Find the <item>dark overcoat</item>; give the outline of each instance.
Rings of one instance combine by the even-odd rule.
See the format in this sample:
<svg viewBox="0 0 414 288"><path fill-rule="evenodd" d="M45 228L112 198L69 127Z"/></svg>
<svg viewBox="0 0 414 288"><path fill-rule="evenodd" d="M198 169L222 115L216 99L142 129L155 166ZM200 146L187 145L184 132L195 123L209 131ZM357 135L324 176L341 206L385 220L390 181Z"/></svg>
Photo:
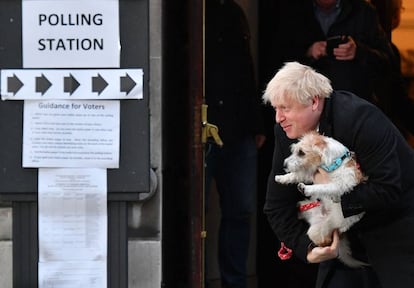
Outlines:
<svg viewBox="0 0 414 288"><path fill-rule="evenodd" d="M219 127L219 133L226 146L234 144L239 146L240 140L263 133L263 121L261 117L261 106L260 95L257 88L250 44L251 36L246 16L240 6L232 0L207 0L206 5L205 48L205 100L208 107L208 121Z"/></svg>
<svg viewBox="0 0 414 288"><path fill-rule="evenodd" d="M350 193L342 196L342 209L345 217L365 211L365 216L348 232L352 241L351 245L356 257L369 262L377 275L383 288L395 288L412 287L414 282L414 151L407 143L398 130L377 107L349 92L343 91L334 91L326 101L320 121L319 132L336 139L355 152L362 171L369 177L367 182L359 185ZM308 226L305 222L297 219L296 203L304 198L294 185L283 185L275 183L274 176L278 174L284 174L283 160L290 155L290 145L295 141L287 138L280 126L275 125L275 143L272 168L269 178L266 200L264 211L267 215L272 228L280 240L293 249L296 256L306 261L307 248L311 242L306 234ZM317 287L323 287L324 281L328 280L330 271L335 265L333 260L320 264Z"/></svg>

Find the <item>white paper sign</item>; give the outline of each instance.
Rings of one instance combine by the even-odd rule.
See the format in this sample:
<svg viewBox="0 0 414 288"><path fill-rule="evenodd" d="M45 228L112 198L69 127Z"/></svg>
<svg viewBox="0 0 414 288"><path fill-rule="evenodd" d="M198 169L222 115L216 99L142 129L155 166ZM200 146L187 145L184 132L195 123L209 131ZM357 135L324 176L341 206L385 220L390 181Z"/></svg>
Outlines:
<svg viewBox="0 0 414 288"><path fill-rule="evenodd" d="M53 262L43 262L38 264L39 288L72 288L76 287L81 288L107 288L107 261L84 261L80 262L58 261Z"/></svg>
<svg viewBox="0 0 414 288"><path fill-rule="evenodd" d="M39 262L58 261L106 260L107 254L107 188L106 169L92 168L73 168L51 169L41 168L39 172L38 196L39 210Z"/></svg>
<svg viewBox="0 0 414 288"><path fill-rule="evenodd" d="M118 68L120 63L119 16L118 0L22 0L23 68L48 68L95 67Z"/></svg>
<svg viewBox="0 0 414 288"><path fill-rule="evenodd" d="M99 288L105 288L107 283L107 188L106 169L86 169L47 169L41 168L39 172L38 196L39 210L39 288L46 288L53 287L66 288L78 287Z"/></svg>
<svg viewBox="0 0 414 288"><path fill-rule="evenodd" d="M80 100L76 101L65 100L33 101L24 101L23 148L23 167L55 167L86 167L119 168L120 106L119 101Z"/></svg>

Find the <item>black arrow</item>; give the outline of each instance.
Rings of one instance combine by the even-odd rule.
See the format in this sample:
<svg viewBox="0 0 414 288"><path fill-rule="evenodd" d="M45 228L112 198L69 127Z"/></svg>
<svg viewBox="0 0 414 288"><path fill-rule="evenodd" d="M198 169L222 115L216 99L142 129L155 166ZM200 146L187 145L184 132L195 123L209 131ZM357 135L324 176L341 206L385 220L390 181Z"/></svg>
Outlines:
<svg viewBox="0 0 414 288"><path fill-rule="evenodd" d="M103 90L108 86L108 84L102 76L98 73L98 76L92 78L92 91L98 93L99 96Z"/></svg>
<svg viewBox="0 0 414 288"><path fill-rule="evenodd" d="M50 81L42 74L41 77L36 77L36 92L40 92L43 96L46 92L51 86L52 85Z"/></svg>
<svg viewBox="0 0 414 288"><path fill-rule="evenodd" d="M136 83L127 73L126 76L121 77L120 88L121 92L126 92L127 96L131 90L136 86Z"/></svg>
<svg viewBox="0 0 414 288"><path fill-rule="evenodd" d="M8 91L9 93L13 93L13 96L20 90L23 85L23 84L18 77L14 74L13 73L13 77L8 77Z"/></svg>
<svg viewBox="0 0 414 288"><path fill-rule="evenodd" d="M73 94L76 89L80 86L80 83L74 78L72 74L69 75L71 76L64 77L64 92L68 93L71 95Z"/></svg>

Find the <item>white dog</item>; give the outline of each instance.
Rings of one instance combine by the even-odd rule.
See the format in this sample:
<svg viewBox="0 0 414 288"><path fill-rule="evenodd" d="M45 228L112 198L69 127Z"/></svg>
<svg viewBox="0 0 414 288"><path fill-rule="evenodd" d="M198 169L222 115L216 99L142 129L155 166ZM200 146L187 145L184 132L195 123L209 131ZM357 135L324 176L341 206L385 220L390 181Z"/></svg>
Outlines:
<svg viewBox="0 0 414 288"><path fill-rule="evenodd" d="M301 137L298 143L292 144L291 149L292 154L284 161L287 174L275 176L275 181L282 184L287 184L298 183L298 189L310 199L298 202L300 220L304 219L311 225L307 232L309 237L316 245L321 246L329 245L332 240L332 236L333 230L338 229L341 238L338 257L342 262L351 267L360 267L367 264L357 260L352 257L348 241L344 233L355 223L363 217L364 213L345 218L343 217L340 199L342 195L351 191L359 183L367 179L362 173L355 159L354 154L347 149L344 145L332 138L318 134L317 132L310 132ZM314 175L320 168L327 170L331 182L325 184L312 184Z"/></svg>

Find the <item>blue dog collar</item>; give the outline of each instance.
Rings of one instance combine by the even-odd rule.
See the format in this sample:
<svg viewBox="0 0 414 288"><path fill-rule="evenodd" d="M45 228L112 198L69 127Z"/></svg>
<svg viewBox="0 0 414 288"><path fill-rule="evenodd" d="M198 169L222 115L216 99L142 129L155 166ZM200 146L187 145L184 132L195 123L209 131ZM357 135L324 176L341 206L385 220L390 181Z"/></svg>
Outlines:
<svg viewBox="0 0 414 288"><path fill-rule="evenodd" d="M351 157L351 154L349 150L345 150L347 151L341 156L337 158L333 161L333 163L328 166L324 164L323 163L320 167L326 171L329 172L331 172L335 170L340 167L340 166L346 158Z"/></svg>

